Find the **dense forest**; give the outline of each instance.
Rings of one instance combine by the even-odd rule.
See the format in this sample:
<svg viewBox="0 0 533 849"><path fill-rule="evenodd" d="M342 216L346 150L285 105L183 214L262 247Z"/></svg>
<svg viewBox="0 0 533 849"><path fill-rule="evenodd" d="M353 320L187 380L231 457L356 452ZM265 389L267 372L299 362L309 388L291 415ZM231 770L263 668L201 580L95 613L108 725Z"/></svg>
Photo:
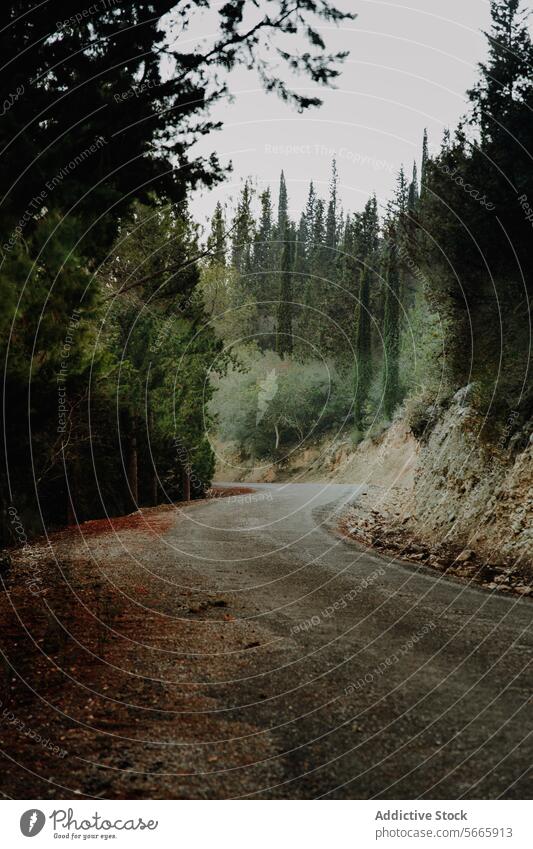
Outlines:
<svg viewBox="0 0 533 849"><path fill-rule="evenodd" d="M496 439L512 411L517 429L532 415L533 393L529 374L533 180L528 143L533 131L532 44L520 0L493 0L488 58L471 90L466 118L435 147L424 137L418 162L399 171L394 196L386 204L371 196L361 211L343 210L335 161L326 198L310 183L306 207L297 218L290 214L286 177L282 172L277 196L247 180L238 199L215 207L209 234L204 239L186 203L196 186L212 186L225 176L216 156L201 160L189 154L196 139L217 129L209 119L210 105L226 95L226 75L239 63L257 70L265 87L305 110L319 101L300 95L272 71L263 48L276 34L307 39L309 52L277 50L288 68L324 85L335 79L344 55L330 56L312 18L338 23L349 17L326 2L277 0L263 17L247 0L221 6L217 36L206 53L182 52L168 34L187 25L196 4L177 5L169 0L133 0L88 16L82 3L55 3L53 25L46 5L27 11L25 2L8 3L0 13L3 59L1 144L3 160L1 312L4 377L4 423L0 497L3 541L17 539L13 518L28 536L44 526L133 511L138 506L199 496L209 487L215 466L212 439L215 432L250 456L282 459L289 449L324 432L345 432L355 441L386 427L403 408L415 433L421 437L430 423L431 409L446 404L457 389L469 385L474 404L486 415L486 438Z"/></svg>
<svg viewBox="0 0 533 849"><path fill-rule="evenodd" d="M297 445L324 432L350 435L355 443L366 435L382 432L401 408L417 438L425 436L439 408L445 407L458 389L466 386L473 405L486 419L483 438L500 440L502 427L518 431L531 416L533 397L529 366L530 343L529 300L532 289L532 239L529 201L533 190L528 144L532 131L533 84L531 78L532 47L525 14L517 0L493 0L488 62L480 66L479 82L468 92L469 112L453 133L446 129L438 145L431 145L425 132L418 161L406 171L401 166L393 198L383 205L371 196L362 211L352 213L341 210L337 166L333 161L329 197L320 197L311 181L306 206L297 220L290 220L286 176L282 173L276 198L269 189L257 192L251 177L228 212L218 203L212 221L209 243L213 252L203 276L202 289L218 334L240 353L239 362L217 383L218 391L210 407L220 424L221 436L252 457L270 456L279 462Z"/></svg>

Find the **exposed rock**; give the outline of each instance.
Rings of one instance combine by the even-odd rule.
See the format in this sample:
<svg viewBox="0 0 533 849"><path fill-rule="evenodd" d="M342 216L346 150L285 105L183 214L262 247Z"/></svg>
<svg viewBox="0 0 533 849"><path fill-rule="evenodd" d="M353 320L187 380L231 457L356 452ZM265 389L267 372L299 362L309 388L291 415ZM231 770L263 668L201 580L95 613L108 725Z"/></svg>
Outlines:
<svg viewBox="0 0 533 849"><path fill-rule="evenodd" d="M467 562L473 560L475 556L475 552L471 549L465 549L457 556L456 561L460 563Z"/></svg>

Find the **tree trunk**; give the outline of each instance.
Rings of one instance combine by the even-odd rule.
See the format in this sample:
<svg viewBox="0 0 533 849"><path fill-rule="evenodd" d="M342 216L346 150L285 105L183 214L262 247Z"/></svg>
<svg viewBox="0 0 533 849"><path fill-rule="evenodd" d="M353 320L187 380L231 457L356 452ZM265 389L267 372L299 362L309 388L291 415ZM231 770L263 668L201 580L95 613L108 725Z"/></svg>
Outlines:
<svg viewBox="0 0 533 849"><path fill-rule="evenodd" d="M138 506L138 462L137 439L135 431L132 431L129 441L128 458L128 483L132 500L134 503L135 510Z"/></svg>
<svg viewBox="0 0 533 849"><path fill-rule="evenodd" d="M66 516L67 525L76 525L80 518L76 515L75 505L78 488L79 475L78 472L78 461L75 457L70 465L70 475L68 474L69 466L67 463L65 468L67 497Z"/></svg>
<svg viewBox="0 0 533 849"><path fill-rule="evenodd" d="M125 453L127 481L129 492L128 494L134 510L138 509L138 455L137 440L136 421L134 416L129 409L124 414L125 426Z"/></svg>
<svg viewBox="0 0 533 849"><path fill-rule="evenodd" d="M191 488L190 475L188 470L185 465L182 465L182 495L183 501L187 501L187 502L191 500Z"/></svg>
<svg viewBox="0 0 533 849"><path fill-rule="evenodd" d="M159 491L158 486L158 477L153 454L153 446L150 452L151 456L151 467L150 471L151 481L151 492L150 494L152 506L156 506L158 502ZM149 415L149 424L148 441L149 445L152 445L152 441L154 430L153 410L150 410Z"/></svg>

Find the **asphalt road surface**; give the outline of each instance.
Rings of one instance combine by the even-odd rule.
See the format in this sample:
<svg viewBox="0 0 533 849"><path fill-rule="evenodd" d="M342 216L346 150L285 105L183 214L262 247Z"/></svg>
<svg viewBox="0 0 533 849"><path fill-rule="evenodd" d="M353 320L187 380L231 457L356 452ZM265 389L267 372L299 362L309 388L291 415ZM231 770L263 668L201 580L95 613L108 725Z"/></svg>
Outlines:
<svg viewBox="0 0 533 849"><path fill-rule="evenodd" d="M84 643L73 624L55 660L66 680L54 698L48 724L70 752L42 773L26 750L9 762L8 794L71 796L185 798L531 798L531 705L532 603L452 581L429 569L382 558L334 535L336 511L357 493L357 487L325 484L252 485L255 493L199 503L170 514L163 530L111 532L76 544L89 550L85 568L101 589L99 614L109 634L95 643L98 661L90 665L72 653L72 642ZM72 578L72 558L61 541L55 553ZM91 691L87 704L75 706L75 693ZM56 606L57 617L67 619L67 610ZM115 601L104 595L112 586Z"/></svg>

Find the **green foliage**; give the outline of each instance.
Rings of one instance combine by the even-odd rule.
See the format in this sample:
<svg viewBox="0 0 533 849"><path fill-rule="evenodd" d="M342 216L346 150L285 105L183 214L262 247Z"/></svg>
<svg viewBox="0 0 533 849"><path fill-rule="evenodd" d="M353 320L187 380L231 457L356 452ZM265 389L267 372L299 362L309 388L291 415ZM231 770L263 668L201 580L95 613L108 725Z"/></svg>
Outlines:
<svg viewBox="0 0 533 849"><path fill-rule="evenodd" d="M175 498L181 495L180 474L187 465L194 477L209 485L208 469L212 467L203 433L210 423L207 408L212 392L207 376L214 360L222 367L221 347L204 315L204 306L198 290L199 272L197 265L191 265L182 271L173 271L197 250L192 224L172 208L157 206L153 208L136 205L131 218L122 224L120 234L109 261L101 272L102 282L114 286L116 293L106 331L110 347L121 355L113 376L113 391L120 410L126 411L131 431L143 442L144 450L137 451L138 474L147 481L146 493L140 495L142 501L149 497L151 472L158 477L168 497Z"/></svg>
<svg viewBox="0 0 533 849"><path fill-rule="evenodd" d="M493 0L488 62L480 67L480 82L469 92L472 105L469 134L461 124L453 138L445 138L440 153L426 161L425 190L415 216L419 229L410 244L410 253L426 278L434 311L438 310L445 330L443 355L449 367L452 390L473 382L477 383L476 403L493 417L505 416L519 405L533 408L533 391L529 374L530 326L528 316L533 284L533 238L527 212L533 193L533 178L530 164L533 133L533 86L529 72L532 50L530 38L517 0ZM474 131L475 143L470 140Z"/></svg>
<svg viewBox="0 0 533 849"><path fill-rule="evenodd" d="M439 315L432 311L423 291L417 291L415 301L401 330L399 369L401 375L404 392L410 396L422 397L431 400L449 392L449 375L443 354L444 346L444 328Z"/></svg>
<svg viewBox="0 0 533 849"><path fill-rule="evenodd" d="M233 443L245 454L255 458L269 457L279 461L292 449L307 440L312 440L333 429L341 429L346 426L351 415L352 393L349 379L342 377L332 364L314 361L299 363L270 352L263 353L248 351L239 354L240 366L230 368L227 375L216 381L216 392L211 403L211 412L217 419L220 437L225 441Z"/></svg>

